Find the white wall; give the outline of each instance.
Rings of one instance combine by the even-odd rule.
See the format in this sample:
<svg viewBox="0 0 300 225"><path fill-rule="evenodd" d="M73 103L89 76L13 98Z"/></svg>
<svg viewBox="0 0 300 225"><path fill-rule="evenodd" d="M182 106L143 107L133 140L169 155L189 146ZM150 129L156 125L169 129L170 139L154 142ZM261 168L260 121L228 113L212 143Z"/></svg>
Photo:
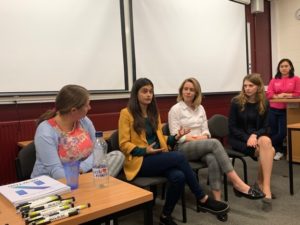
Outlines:
<svg viewBox="0 0 300 225"><path fill-rule="evenodd" d="M300 8L300 0L271 0L271 18L272 40L272 54L273 76L276 72L276 68L278 63L281 58L289 58L293 62L295 69L295 74L300 75L300 20L296 20L295 15L296 10Z"/></svg>

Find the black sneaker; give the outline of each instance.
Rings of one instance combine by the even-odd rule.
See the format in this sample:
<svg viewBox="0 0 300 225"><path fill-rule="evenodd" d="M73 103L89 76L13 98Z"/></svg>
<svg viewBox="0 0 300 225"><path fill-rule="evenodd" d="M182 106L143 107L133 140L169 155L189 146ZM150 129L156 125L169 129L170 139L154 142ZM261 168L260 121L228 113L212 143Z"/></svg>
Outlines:
<svg viewBox="0 0 300 225"><path fill-rule="evenodd" d="M228 212L229 210L229 206L225 202L214 200L213 198L209 197L208 197L205 203L198 202L198 205L201 211L208 212L209 212L216 215L222 215Z"/></svg>
<svg viewBox="0 0 300 225"><path fill-rule="evenodd" d="M160 216L160 220L159 225L177 225L173 220L171 216L165 216L167 217Z"/></svg>

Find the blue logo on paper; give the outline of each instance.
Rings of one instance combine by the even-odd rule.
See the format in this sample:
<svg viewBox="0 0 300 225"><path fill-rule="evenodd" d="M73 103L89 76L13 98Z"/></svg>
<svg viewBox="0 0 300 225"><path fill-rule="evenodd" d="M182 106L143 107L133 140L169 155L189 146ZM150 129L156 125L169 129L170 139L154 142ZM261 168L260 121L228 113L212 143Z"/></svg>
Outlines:
<svg viewBox="0 0 300 225"><path fill-rule="evenodd" d="M16 194L23 196L21 195L26 195L27 193L27 192L23 190L19 190L15 192L18 193Z"/></svg>
<svg viewBox="0 0 300 225"><path fill-rule="evenodd" d="M32 182L37 185L41 185L46 184L44 182L40 180L35 180L37 181Z"/></svg>

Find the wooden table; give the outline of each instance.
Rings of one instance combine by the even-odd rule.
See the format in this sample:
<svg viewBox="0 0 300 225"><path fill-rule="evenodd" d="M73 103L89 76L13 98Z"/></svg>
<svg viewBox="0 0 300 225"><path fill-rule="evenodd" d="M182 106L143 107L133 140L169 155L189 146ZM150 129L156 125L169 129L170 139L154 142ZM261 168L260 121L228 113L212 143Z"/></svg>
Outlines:
<svg viewBox="0 0 300 225"><path fill-rule="evenodd" d="M300 123L296 123L294 124L290 124L287 126L288 132L288 147L289 165L289 178L290 190L290 194L292 195L294 194L293 181L293 164L292 157L293 151L294 145L293 147L292 140L295 138L296 134L292 132L295 131L300 131Z"/></svg>
<svg viewBox="0 0 300 225"><path fill-rule="evenodd" d="M276 102L287 103L287 125L298 123L300 123L300 97L298 98L289 98L275 99L271 99L270 102ZM294 135L295 136L290 144L293 145L292 160L294 162L300 162L300 132L298 131L296 131Z"/></svg>
<svg viewBox="0 0 300 225"><path fill-rule="evenodd" d="M63 195L63 197L68 197L75 196L75 205L90 203L91 207L80 211L79 215L52 222L53 225L73 225L82 224L88 222L94 223L99 223L118 218L120 216L125 215L134 210L144 209L144 225L153 225L152 210L152 204L153 194L146 190L132 185L112 177L110 177L110 182L108 187L100 189L98 189L93 185L92 173L88 173L86 174L80 175L79 182L79 188L69 193ZM14 207L7 199L0 195L0 220L1 224L18 225L24 225L24 220L17 214ZM64 178L61 182L65 182Z"/></svg>

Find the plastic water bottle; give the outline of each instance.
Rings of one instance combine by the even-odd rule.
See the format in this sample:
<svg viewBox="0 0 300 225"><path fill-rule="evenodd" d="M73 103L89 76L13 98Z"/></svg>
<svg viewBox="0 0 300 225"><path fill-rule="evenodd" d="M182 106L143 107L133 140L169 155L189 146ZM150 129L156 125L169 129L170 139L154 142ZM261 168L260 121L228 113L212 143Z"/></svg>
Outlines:
<svg viewBox="0 0 300 225"><path fill-rule="evenodd" d="M93 154L93 169L92 167L94 183L97 188L102 188L108 186L109 178L109 174L107 160L107 144L103 137L103 132L98 130L95 134L96 138L94 145Z"/></svg>

